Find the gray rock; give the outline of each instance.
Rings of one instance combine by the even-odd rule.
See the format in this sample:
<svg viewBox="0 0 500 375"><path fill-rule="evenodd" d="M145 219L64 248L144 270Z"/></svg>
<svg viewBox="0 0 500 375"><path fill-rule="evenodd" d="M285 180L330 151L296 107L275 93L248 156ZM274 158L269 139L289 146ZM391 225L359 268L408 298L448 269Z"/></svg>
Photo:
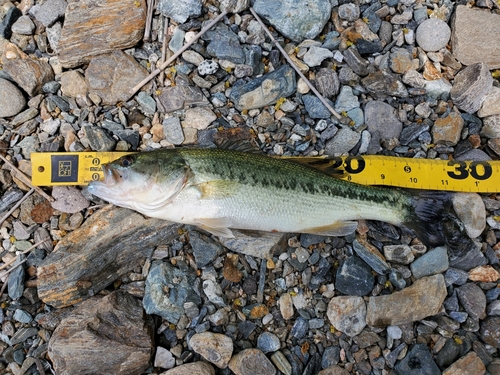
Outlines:
<svg viewBox="0 0 500 375"><path fill-rule="evenodd" d="M337 290L344 294L351 296L364 296L371 292L373 288L375 280L370 267L361 259L355 256L351 256L343 262L341 266L338 269L336 275L336 281L335 286Z"/></svg>
<svg viewBox="0 0 500 375"><path fill-rule="evenodd" d="M309 48L308 52L304 55L303 60L309 67L313 67L321 65L322 62L326 59L331 58L333 57L333 53L329 50L325 48L313 46L313 47Z"/></svg>
<svg viewBox="0 0 500 375"><path fill-rule="evenodd" d="M33 320L33 317L27 312L21 309L16 309L13 316L14 320L15 320L21 323L28 324Z"/></svg>
<svg viewBox="0 0 500 375"><path fill-rule="evenodd" d="M233 352L233 342L230 337L219 333L205 332L201 333L198 333L192 336L189 341L189 346L197 353L205 359L220 368L223 369L227 367Z"/></svg>
<svg viewBox="0 0 500 375"><path fill-rule="evenodd" d="M135 98L136 100L139 104L142 111L147 115L153 115L156 111L156 103L152 96L143 91L140 91Z"/></svg>
<svg viewBox="0 0 500 375"><path fill-rule="evenodd" d="M485 37L485 31L487 30L488 34L493 35L500 33L500 15L494 13L486 10L475 8L470 8L465 5L457 5L452 22L452 31L451 40L453 55L462 63L466 65L482 62L487 64L491 70L500 68L500 45L491 42L489 38Z"/></svg>
<svg viewBox="0 0 500 375"><path fill-rule="evenodd" d="M340 5L338 9L338 13L340 18L352 22L358 19L360 15L360 11L359 6L353 3L346 3L341 5Z"/></svg>
<svg viewBox="0 0 500 375"><path fill-rule="evenodd" d="M216 242L210 238L195 231L190 231L189 234L190 243L192 247L196 263L198 267L202 268L206 266L216 258L222 250L222 248L219 243Z"/></svg>
<svg viewBox="0 0 500 375"><path fill-rule="evenodd" d="M299 340L304 338L309 330L309 326L307 320L301 316L299 316L295 321L290 331L290 335L295 338Z"/></svg>
<svg viewBox="0 0 500 375"><path fill-rule="evenodd" d="M296 87L295 72L289 65L284 65L274 71L254 80L242 85L235 86L231 91L230 98L239 110L259 108L276 103L278 99L287 97L295 93Z"/></svg>
<svg viewBox="0 0 500 375"><path fill-rule="evenodd" d="M486 316L486 297L484 293L479 286L473 283L467 283L457 288L457 295L460 303L471 318L475 320L484 319Z"/></svg>
<svg viewBox="0 0 500 375"><path fill-rule="evenodd" d="M322 368L325 369L331 366L337 365L340 361L340 350L341 350L339 346L328 346L324 351L322 356L321 365Z"/></svg>
<svg viewBox="0 0 500 375"><path fill-rule="evenodd" d="M486 96L484 100L481 108L478 112L478 116L482 118L487 116L498 115L500 114L500 88L493 86L490 91Z"/></svg>
<svg viewBox="0 0 500 375"><path fill-rule="evenodd" d="M367 309L367 324L372 326L399 325L417 321L436 314L441 311L441 306L447 295L446 285L442 274L436 275L419 279L412 285L400 291L387 295L370 297Z"/></svg>
<svg viewBox="0 0 500 375"><path fill-rule="evenodd" d="M328 304L327 315L330 322L336 329L352 337L360 334L366 325L366 306L362 297L350 296L341 296L337 297L333 297Z"/></svg>
<svg viewBox="0 0 500 375"><path fill-rule="evenodd" d="M396 116L396 110L388 104L381 101L375 100L367 103L365 107L365 122L370 133L371 134L378 133L382 141L386 141L400 138L402 130L402 124Z"/></svg>
<svg viewBox="0 0 500 375"><path fill-rule="evenodd" d="M178 23L184 23L188 18L193 16L196 17L201 15L202 4L201 0L160 0L157 6L157 8L160 12L166 16L170 17Z"/></svg>
<svg viewBox="0 0 500 375"><path fill-rule="evenodd" d="M283 35L299 43L305 39L315 39L321 31L330 17L331 9L331 2L327 0L312 1L314 0L282 0L276 1L256 0L253 6L255 12L265 19Z"/></svg>
<svg viewBox="0 0 500 375"><path fill-rule="evenodd" d="M158 98L161 105L159 111L169 113L184 108L184 106L199 105L206 105L208 101L207 100L199 87L193 86L178 85L176 86L163 88Z"/></svg>
<svg viewBox="0 0 500 375"><path fill-rule="evenodd" d="M403 48L394 48L390 54L390 67L393 72L400 74L404 74L412 69L413 65L412 60L413 58L411 54L407 49Z"/></svg>
<svg viewBox="0 0 500 375"><path fill-rule="evenodd" d="M175 145L179 145L183 143L185 139L184 133L181 125L179 117L168 117L163 120L163 128L165 139L169 142Z"/></svg>
<svg viewBox="0 0 500 375"><path fill-rule="evenodd" d="M257 339L257 348L261 350L262 350L263 353L267 353L274 352L280 349L281 345L280 340L276 335L270 332L262 332Z"/></svg>
<svg viewBox="0 0 500 375"><path fill-rule="evenodd" d="M228 366L231 371L239 375L253 375L257 374L262 375L275 375L276 370L272 363L260 349L245 349L232 357Z"/></svg>
<svg viewBox="0 0 500 375"><path fill-rule="evenodd" d="M19 17L16 22L12 25L12 32L23 35L32 35L35 29L35 26L30 17L26 15Z"/></svg>
<svg viewBox="0 0 500 375"><path fill-rule="evenodd" d="M46 27L51 26L58 19L64 15L68 3L64 0L48 0L38 7L40 8L35 8L35 18Z"/></svg>
<svg viewBox="0 0 500 375"><path fill-rule="evenodd" d="M411 263L414 259L414 255L411 249L408 245L400 244L402 245L388 245L383 247L385 257L389 261L406 265Z"/></svg>
<svg viewBox="0 0 500 375"><path fill-rule="evenodd" d="M347 127L343 127L337 131L333 138L328 141L325 146L325 154L332 156L336 154L342 154L347 153L357 145L361 137L361 134Z"/></svg>
<svg viewBox="0 0 500 375"><path fill-rule="evenodd" d="M429 18L420 24L416 31L416 42L424 51L429 52L438 51L446 46L450 38L451 34L451 30L447 23L442 20L438 18Z"/></svg>
<svg viewBox="0 0 500 375"><path fill-rule="evenodd" d="M387 95L399 97L404 98L408 97L408 92L402 82L398 80L395 76L385 71L381 70L370 74L362 79L362 83L368 91L377 97L384 97Z"/></svg>
<svg viewBox="0 0 500 375"><path fill-rule="evenodd" d="M427 81L425 83L425 88L427 97L433 99L437 99L448 100L451 92L452 86L447 80L443 79L437 79L439 80Z"/></svg>
<svg viewBox="0 0 500 375"><path fill-rule="evenodd" d="M470 238L475 238L481 235L485 228L486 224L486 211L484 203L480 195L476 193L457 193L453 195L453 208L457 215L464 225L466 231Z"/></svg>
<svg viewBox="0 0 500 375"><path fill-rule="evenodd" d="M340 87L340 82L337 73L333 69L321 68L316 74L315 84L317 89L324 97L329 98L335 96L339 93Z"/></svg>
<svg viewBox="0 0 500 375"><path fill-rule="evenodd" d="M95 126L84 126L86 136L89 142L91 149L97 151L111 151L115 149L116 142L103 128Z"/></svg>
<svg viewBox="0 0 500 375"><path fill-rule="evenodd" d="M370 63L362 57L359 52L357 48L353 45L343 52L344 59L347 64L357 75L361 76L365 76L369 73L368 68Z"/></svg>
<svg viewBox="0 0 500 375"><path fill-rule="evenodd" d="M20 90L12 83L6 79L0 78L0 118L2 118L14 116L21 112L26 104L26 100Z"/></svg>
<svg viewBox="0 0 500 375"><path fill-rule="evenodd" d="M169 42L169 49L175 53L179 51L183 46L186 32L180 28L178 26L174 31L170 41Z"/></svg>
<svg viewBox="0 0 500 375"><path fill-rule="evenodd" d="M90 203L83 195L80 190L75 187L71 186L54 186L52 191L52 195L55 200L54 202L51 202L52 207L57 210L67 213L75 213L80 211L88 207Z"/></svg>
<svg viewBox="0 0 500 375"><path fill-rule="evenodd" d="M11 338L10 343L13 345L23 342L29 338L37 335L39 331L40 330L34 327L24 327L18 330L17 330L13 337ZM32 319L30 315L30 321L27 323L31 323ZM18 308L16 311L17 312Z"/></svg>
<svg viewBox="0 0 500 375"><path fill-rule="evenodd" d="M7 289L9 297L13 300L16 300L23 296L24 289L25 271L23 265L19 263L24 260L25 256L23 255L18 255L16 260L13 265L13 267L16 267L8 276L7 282L9 287ZM15 266L19 265L18 267Z"/></svg>
<svg viewBox="0 0 500 375"><path fill-rule="evenodd" d="M450 93L454 104L460 109L469 113L473 113L479 110L486 96L492 88L493 80L488 67L485 63L477 63L468 66L459 72L455 77L454 83Z"/></svg>
<svg viewBox="0 0 500 375"><path fill-rule="evenodd" d="M336 100L334 108L338 113L343 112L347 112L351 110L360 106L357 96L353 94L352 88L349 86L343 86L341 89L339 94Z"/></svg>
<svg viewBox="0 0 500 375"><path fill-rule="evenodd" d="M353 241L353 248L357 255L362 259L376 272L381 275L386 274L390 269L384 258L377 248L365 241L358 241L357 239Z"/></svg>
<svg viewBox="0 0 500 375"><path fill-rule="evenodd" d="M302 98L305 108L311 118L316 119L329 119L332 114L325 106L316 95L304 95ZM330 105L330 106L334 106L332 102L328 100Z"/></svg>
<svg viewBox="0 0 500 375"><path fill-rule="evenodd" d="M481 324L480 334L483 341L488 344L496 348L500 348L500 317L487 317Z"/></svg>
<svg viewBox="0 0 500 375"><path fill-rule="evenodd" d="M220 3L220 8L221 10L225 10L229 13L239 13L247 9L249 5L249 0L221 0Z"/></svg>
<svg viewBox="0 0 500 375"><path fill-rule="evenodd" d="M181 316L184 314L184 303L188 302L192 302L198 305L201 303L201 299L193 290L195 275L189 270L183 271L167 263L159 261L153 261L150 271L146 280L145 295L143 299L143 304L145 311L149 314L154 314L159 315L171 323L176 324Z"/></svg>
<svg viewBox="0 0 500 375"><path fill-rule="evenodd" d="M492 115L494 116L489 116L484 119L480 134L485 137L491 139L500 138L500 115Z"/></svg>
<svg viewBox="0 0 500 375"><path fill-rule="evenodd" d="M246 61L245 54L241 46L237 35L224 25L217 25L213 30L209 31L204 35L203 39L210 41L206 50L210 56L216 57L220 60L228 60L236 64L244 64Z"/></svg>
<svg viewBox="0 0 500 375"><path fill-rule="evenodd" d="M0 36L4 39L10 39L12 35L12 27L18 19L18 18L22 16L22 12L18 8L14 6L8 7L6 3L0 11Z"/></svg>
<svg viewBox="0 0 500 375"><path fill-rule="evenodd" d="M423 277L432 275L446 271L448 269L449 265L447 250L446 246L442 246L429 251L413 262L410 267L413 275L417 280Z"/></svg>
<svg viewBox="0 0 500 375"><path fill-rule="evenodd" d="M426 344L415 344L410 350L407 354L395 367L395 369L399 375L418 375L422 374L429 375L440 375L441 371L434 361L432 355L429 351Z"/></svg>

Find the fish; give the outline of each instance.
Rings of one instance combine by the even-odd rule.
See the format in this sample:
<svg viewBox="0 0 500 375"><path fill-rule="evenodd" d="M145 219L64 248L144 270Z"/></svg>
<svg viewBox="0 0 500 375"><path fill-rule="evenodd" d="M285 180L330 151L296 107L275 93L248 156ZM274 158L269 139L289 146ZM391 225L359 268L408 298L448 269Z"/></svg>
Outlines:
<svg viewBox="0 0 500 375"><path fill-rule="evenodd" d="M430 245L442 244L444 240L440 225L449 206L450 195L437 192L416 194L402 189L363 185L343 180L291 158L277 158L266 155L229 148L171 148L126 155L103 166L104 180L90 182L87 188L90 193L115 205L128 208L147 216L196 226L216 236L229 238L233 237L232 229L273 232L306 233L328 236L343 236L354 233L358 220L377 220L413 230L423 243Z"/></svg>

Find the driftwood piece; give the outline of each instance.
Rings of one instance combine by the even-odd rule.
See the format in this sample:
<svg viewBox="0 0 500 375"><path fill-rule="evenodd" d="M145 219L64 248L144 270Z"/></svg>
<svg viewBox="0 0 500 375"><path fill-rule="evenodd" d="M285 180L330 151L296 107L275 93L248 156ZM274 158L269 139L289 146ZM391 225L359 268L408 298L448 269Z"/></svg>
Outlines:
<svg viewBox="0 0 500 375"><path fill-rule="evenodd" d="M73 232L59 242L52 253L48 255L38 269L38 295L45 303L58 308L72 305L90 297L109 285L122 275L130 271L139 264L140 260L150 256L157 245L167 243L177 236L181 225L158 219L147 218L133 211L109 205L94 214L77 230Z"/></svg>

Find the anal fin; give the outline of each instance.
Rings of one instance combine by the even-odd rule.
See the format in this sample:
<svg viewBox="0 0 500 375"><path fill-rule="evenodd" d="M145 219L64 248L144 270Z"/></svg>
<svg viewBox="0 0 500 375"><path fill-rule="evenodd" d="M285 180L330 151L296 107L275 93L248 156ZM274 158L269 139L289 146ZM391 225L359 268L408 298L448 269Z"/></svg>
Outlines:
<svg viewBox="0 0 500 375"><path fill-rule="evenodd" d="M232 232L229 228L231 225L231 220L227 218L202 218L200 219L196 219L195 224L200 228L216 236L227 238L235 238Z"/></svg>
<svg viewBox="0 0 500 375"><path fill-rule="evenodd" d="M355 221L340 221L332 224L318 227L308 228L300 232L320 235L327 236L343 236L351 234L356 230L358 223Z"/></svg>

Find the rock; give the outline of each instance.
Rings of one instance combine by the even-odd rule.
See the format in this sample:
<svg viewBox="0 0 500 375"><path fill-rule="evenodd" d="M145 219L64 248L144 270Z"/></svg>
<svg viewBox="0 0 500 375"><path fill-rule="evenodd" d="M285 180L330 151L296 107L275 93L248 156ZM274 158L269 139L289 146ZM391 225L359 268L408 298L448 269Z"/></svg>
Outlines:
<svg viewBox="0 0 500 375"><path fill-rule="evenodd" d="M274 71L251 81L245 84L233 87L229 97L235 104L239 110L260 108L274 104L281 98L285 98L291 95L295 92L296 88L295 72L289 65L283 65Z"/></svg>
<svg viewBox="0 0 500 375"><path fill-rule="evenodd" d="M353 248L357 255L362 259L376 272L381 275L386 274L390 269L383 255L379 252L377 248L369 243L365 238L359 238L353 241Z"/></svg>
<svg viewBox="0 0 500 375"><path fill-rule="evenodd" d="M188 363L177 366L174 368L160 374L161 375L183 375L187 374L194 375L215 375L215 371L213 367L208 363L199 361L199 362Z"/></svg>
<svg viewBox="0 0 500 375"><path fill-rule="evenodd" d="M343 86L340 91L335 103L334 109L338 112L347 112L360 106L357 96L353 94L352 88L349 86Z"/></svg>
<svg viewBox="0 0 500 375"><path fill-rule="evenodd" d="M153 352L153 323L150 317L146 316L139 301L127 293L117 291L101 298L94 297L73 310L71 315L63 319L53 333L48 346L48 353L55 371L62 375L73 375L94 373L98 368L100 373L131 375L135 374L140 375L148 368L150 359Z"/></svg>
<svg viewBox="0 0 500 375"><path fill-rule="evenodd" d="M146 1L140 0L115 1L111 0L69 0L65 15L64 24L58 46L59 60L64 68L72 68L82 64L90 62L93 56L114 52L134 46L142 39L144 31L146 18ZM135 85L132 84L129 89Z"/></svg>
<svg viewBox="0 0 500 375"><path fill-rule="evenodd" d="M0 118L10 117L16 115L22 111L26 104L26 101L22 93L16 86L6 79L0 78Z"/></svg>
<svg viewBox="0 0 500 375"><path fill-rule="evenodd" d="M451 25L452 29L451 41L453 54L462 64L469 65L481 62L487 64L492 69L496 69L500 68L500 46L490 43L489 39L484 36L485 29L490 33L496 34L500 32L500 16L489 11L476 8L472 9L464 5L457 5Z"/></svg>
<svg viewBox="0 0 500 375"><path fill-rule="evenodd" d="M116 145L116 141L106 132L106 130L100 127L92 126L84 126L86 138L88 139L90 148L93 150L102 152L106 151L110 151L114 150Z"/></svg>
<svg viewBox="0 0 500 375"><path fill-rule="evenodd" d="M388 245L383 247L384 254L387 260L393 262L403 264L410 264L414 259L414 255L411 249L408 245Z"/></svg>
<svg viewBox="0 0 500 375"><path fill-rule="evenodd" d="M395 369L399 375L418 375L422 374L431 375L440 375L441 371L434 361L431 354L427 348L426 344L417 344L412 347L404 358L400 362L396 364Z"/></svg>
<svg viewBox="0 0 500 375"><path fill-rule="evenodd" d="M383 97L387 95L399 97L404 98L408 97L408 92L402 82L398 80L395 76L387 72L381 70L376 72L368 74L367 76L362 79L362 83L368 91L377 97Z"/></svg>
<svg viewBox="0 0 500 375"><path fill-rule="evenodd" d="M484 231L486 224L486 211L484 203L480 195L476 193L455 193L452 198L453 208L458 217L464 225L467 233L470 238L477 238Z"/></svg>
<svg viewBox="0 0 500 375"><path fill-rule="evenodd" d="M225 10L229 13L239 13L247 9L249 5L249 0L221 0L220 2L220 6L219 6L221 10Z"/></svg>
<svg viewBox="0 0 500 375"><path fill-rule="evenodd" d="M470 317L475 320L484 319L486 316L486 298L484 293L478 285L471 283L467 283L457 288L457 292L458 298L461 304Z"/></svg>
<svg viewBox="0 0 500 375"><path fill-rule="evenodd" d="M36 20L43 24L46 27L52 26L57 20L65 14L67 3L65 0L48 0L40 5L40 6L33 9Z"/></svg>
<svg viewBox="0 0 500 375"><path fill-rule="evenodd" d="M485 374L486 370L485 366L479 356L474 352L470 352L464 356L443 371L442 375L458 375L481 374Z"/></svg>
<svg viewBox="0 0 500 375"><path fill-rule="evenodd" d="M170 351L164 348L159 346L158 348L157 346L156 353L154 363L154 367L158 367L166 369L169 369L175 366L175 359Z"/></svg>
<svg viewBox="0 0 500 375"><path fill-rule="evenodd" d="M119 277L135 268L139 260L150 256L158 243L170 241L178 235L179 224L173 224L163 220L146 218L139 214L130 210L109 205L90 216L82 226L64 237L38 267L38 295L47 304L58 308L72 305L90 297L114 282ZM127 242L126 248L122 245Z"/></svg>
<svg viewBox="0 0 500 375"><path fill-rule="evenodd" d="M286 248L288 239L290 235L281 233L261 232L257 233L247 232L241 232L237 230L232 230L234 238L219 238L219 242L225 247L231 251L263 259L270 259L273 255L282 253Z"/></svg>
<svg viewBox="0 0 500 375"><path fill-rule="evenodd" d="M232 357L229 363L229 369L237 375L253 375L257 374L262 375L275 375L276 371L273 365L261 350L257 349L245 349L240 352Z"/></svg>
<svg viewBox="0 0 500 375"><path fill-rule="evenodd" d="M412 57L411 53L407 49L401 48L394 48L390 55L390 67L393 72L400 74L404 74L413 68Z"/></svg>
<svg viewBox="0 0 500 375"><path fill-rule="evenodd" d="M226 26L219 23L214 29L207 32L203 37L205 39L210 41L206 49L207 53L211 56L218 58L220 60L226 60L236 64L244 64L246 60L244 51L241 46L237 35Z"/></svg>
<svg viewBox="0 0 500 375"><path fill-rule="evenodd" d="M489 71L489 68L484 62L471 64L459 72L455 77L454 83L450 93L454 104L460 109L469 113L473 113L480 109L483 102L486 96L490 91L493 83L493 79Z"/></svg>
<svg viewBox="0 0 500 375"><path fill-rule="evenodd" d="M169 48L172 52L177 53L182 47L183 46L186 33L185 31L178 27L177 26L174 30L173 34L168 45Z"/></svg>
<svg viewBox="0 0 500 375"><path fill-rule="evenodd" d="M330 346L326 348L325 349L323 353L321 363L321 367L324 369L337 365L340 361L340 347L336 346Z"/></svg>
<svg viewBox="0 0 500 375"><path fill-rule="evenodd" d="M30 96L34 96L42 92L42 88L45 83L54 80L54 73L51 66L46 61L33 59L22 51L15 45L11 43L8 43L4 50L2 58L3 68L22 89Z"/></svg>
<svg viewBox="0 0 500 375"><path fill-rule="evenodd" d="M315 84L317 89L324 97L329 98L335 96L339 93L340 87L340 82L337 74L334 70L325 68L321 68L316 74Z"/></svg>
<svg viewBox="0 0 500 375"><path fill-rule="evenodd" d="M481 326L480 331L481 339L487 344L492 346L496 348L500 348L500 317L487 317L481 322Z"/></svg>
<svg viewBox="0 0 500 375"><path fill-rule="evenodd" d="M275 352L279 350L281 346L280 340L275 334L268 332L262 332L257 339L257 348L261 350L264 354L265 353Z"/></svg>
<svg viewBox="0 0 500 375"><path fill-rule="evenodd" d="M333 57L333 53L327 49L325 48L320 47L312 46L306 53L303 58L303 61L310 67L320 66L324 59L332 58Z"/></svg>
<svg viewBox="0 0 500 375"><path fill-rule="evenodd" d="M357 48L353 45L344 51L343 55L344 59L347 64L353 71L355 73L360 76L366 76L368 73L369 62L361 56Z"/></svg>
<svg viewBox="0 0 500 375"><path fill-rule="evenodd" d="M12 32L23 35L32 35L35 29L35 26L30 17L26 15L19 17L16 22L12 25Z"/></svg>
<svg viewBox="0 0 500 375"><path fill-rule="evenodd" d="M354 21L358 19L360 15L360 10L358 5L351 3L347 3L339 6L338 11L339 17L342 19L353 22Z"/></svg>
<svg viewBox="0 0 500 375"><path fill-rule="evenodd" d="M328 119L333 115L324 104L320 100L317 96L313 95L304 95L302 98L305 108L311 118L316 119ZM333 103L330 101L329 105L333 107ZM329 101L328 99L325 100Z"/></svg>
<svg viewBox="0 0 500 375"><path fill-rule="evenodd" d="M226 305L225 299L220 284L210 279L208 280L204 280L202 285L204 293L210 302L219 307L225 307Z"/></svg>
<svg viewBox="0 0 500 375"><path fill-rule="evenodd" d="M488 266L481 266L474 268L469 271L469 280L474 281L488 283L494 283L500 279L500 273L495 269L491 266L487 265Z"/></svg>
<svg viewBox="0 0 500 375"><path fill-rule="evenodd" d="M331 3L327 0L314 1L310 0L282 0L271 2L264 0L256 0L253 6L256 13L260 16L264 18L284 36L298 43L302 42L305 39L315 39L320 33L329 19L331 11Z"/></svg>
<svg viewBox="0 0 500 375"><path fill-rule="evenodd" d="M22 16L22 12L18 8L14 6L10 2L6 2L2 9L0 9L0 38L7 40L12 37L12 27L18 19ZM11 5L9 8L9 4Z"/></svg>
<svg viewBox="0 0 500 375"><path fill-rule="evenodd" d="M402 131L402 124L396 116L396 110L388 104L381 101L375 100L367 103L365 107L365 122L371 135L378 133L382 141L388 141L394 139L399 139Z"/></svg>
<svg viewBox="0 0 500 375"><path fill-rule="evenodd" d="M62 212L71 213L75 213L81 211L89 206L89 202L82 194L80 190L74 187L70 186L54 186L53 188L52 195L55 200L54 202L50 202L53 208Z"/></svg>
<svg viewBox="0 0 500 375"><path fill-rule="evenodd" d="M441 274L423 278L415 281L413 285L402 290L389 295L370 297L367 309L367 324L372 326L395 325L405 324L423 319L436 314L441 310L441 306L447 294L444 278Z"/></svg>
<svg viewBox="0 0 500 375"><path fill-rule="evenodd" d="M189 341L189 344L193 351L198 354L208 361L223 369L227 367L233 352L233 343L231 338L223 334L208 332L194 334Z"/></svg>
<svg viewBox="0 0 500 375"><path fill-rule="evenodd" d="M500 115L500 88L493 86L490 91L485 97L481 107L477 113L480 118L495 115Z"/></svg>
<svg viewBox="0 0 500 375"><path fill-rule="evenodd" d="M347 153L357 145L361 137L361 134L347 127L343 127L337 131L333 138L328 141L325 146L325 154L331 156L343 154Z"/></svg>
<svg viewBox="0 0 500 375"><path fill-rule="evenodd" d="M207 128L211 123L217 119L217 116L210 109L202 107L193 107L195 108L190 108L186 110L184 119L181 123L183 127L188 127L193 128L199 130L203 130Z"/></svg>
<svg viewBox="0 0 500 375"><path fill-rule="evenodd" d="M204 105L208 103L200 88L193 86L176 85L178 86L161 88L158 98L161 105L159 111L167 113L182 109L186 106L197 105Z"/></svg>
<svg viewBox="0 0 500 375"><path fill-rule="evenodd" d="M205 267L209 264L222 252L222 248L219 243L216 242L210 238L196 231L189 231L189 241L191 245L197 266L201 268Z"/></svg>
<svg viewBox="0 0 500 375"><path fill-rule="evenodd" d="M442 246L431 250L426 253L412 263L410 267L413 275L417 280L423 277L445 272L449 266L447 250L446 246Z"/></svg>
<svg viewBox="0 0 500 375"><path fill-rule="evenodd" d="M285 375L292 375L292 367L290 363L282 352L278 351L271 355L271 360L276 367L277 367L279 371Z"/></svg>
<svg viewBox="0 0 500 375"><path fill-rule="evenodd" d="M292 318L294 314L293 303L291 295L289 293L285 293L280 296L279 303L280 311L283 318L283 319L288 320Z"/></svg>
<svg viewBox="0 0 500 375"><path fill-rule="evenodd" d="M167 263L159 261L153 261L151 268L146 280L145 294L143 300L143 304L145 311L149 314L154 314L159 315L171 323L176 324L184 313L184 304L187 302L192 302L198 305L201 303L201 298L194 292L193 287L195 276L193 272L183 271Z"/></svg>
<svg viewBox="0 0 500 375"><path fill-rule="evenodd" d="M324 369L319 372L318 371L318 375L349 375L349 372L344 368L337 365L335 365Z"/></svg>
<svg viewBox="0 0 500 375"><path fill-rule="evenodd" d="M431 52L438 51L446 46L450 38L451 34L451 30L447 23L442 20L438 18L429 18L421 23L418 27L416 31L416 42L423 50L427 52Z"/></svg>
<svg viewBox="0 0 500 375"><path fill-rule="evenodd" d="M145 78L148 74L146 70L132 57L121 51L116 51L111 53L92 58L85 72L85 78L88 88L90 94L99 96L102 100L102 104L113 105L121 101L126 101L129 97L129 90Z"/></svg>
<svg viewBox="0 0 500 375"><path fill-rule="evenodd" d="M196 17L201 15L202 5L201 0L160 0L156 8L164 15L171 18L176 22L180 24L185 23L189 17Z"/></svg>
<svg viewBox="0 0 500 375"><path fill-rule="evenodd" d="M309 326L308 321L301 316L299 316L295 321L290 331L290 336L291 336L299 340L304 338L307 334L309 330Z"/></svg>
<svg viewBox="0 0 500 375"><path fill-rule="evenodd" d="M61 84L61 90L64 95L72 98L76 98L80 96L85 96L87 92L87 83L86 83L83 75L79 72L75 70L72 70L62 73L60 82Z"/></svg>
<svg viewBox="0 0 500 375"><path fill-rule="evenodd" d="M433 142L436 144L442 144L448 146L453 146L457 144L460 139L461 133L464 125L464 121L459 112L451 112L447 117L443 118L438 118L435 122L432 131Z"/></svg>
<svg viewBox="0 0 500 375"><path fill-rule="evenodd" d="M362 297L350 296L340 296L336 297L333 297L328 304L327 315L330 322L336 329L352 337L360 334L366 325L366 306Z"/></svg>
<svg viewBox="0 0 500 375"><path fill-rule="evenodd" d="M21 254L17 256L16 260L12 266L16 268L11 272L9 273L7 281L8 287L7 289L9 297L13 300L17 300L23 296L24 288L25 275L26 273L24 268L21 263L26 257ZM17 267L16 265L21 265Z"/></svg>
<svg viewBox="0 0 500 375"><path fill-rule="evenodd" d="M374 277L369 266L359 258L355 256L348 257L338 269L336 275L336 282L335 287L342 293L351 296L362 296L366 295L372 291L374 284Z"/></svg>

